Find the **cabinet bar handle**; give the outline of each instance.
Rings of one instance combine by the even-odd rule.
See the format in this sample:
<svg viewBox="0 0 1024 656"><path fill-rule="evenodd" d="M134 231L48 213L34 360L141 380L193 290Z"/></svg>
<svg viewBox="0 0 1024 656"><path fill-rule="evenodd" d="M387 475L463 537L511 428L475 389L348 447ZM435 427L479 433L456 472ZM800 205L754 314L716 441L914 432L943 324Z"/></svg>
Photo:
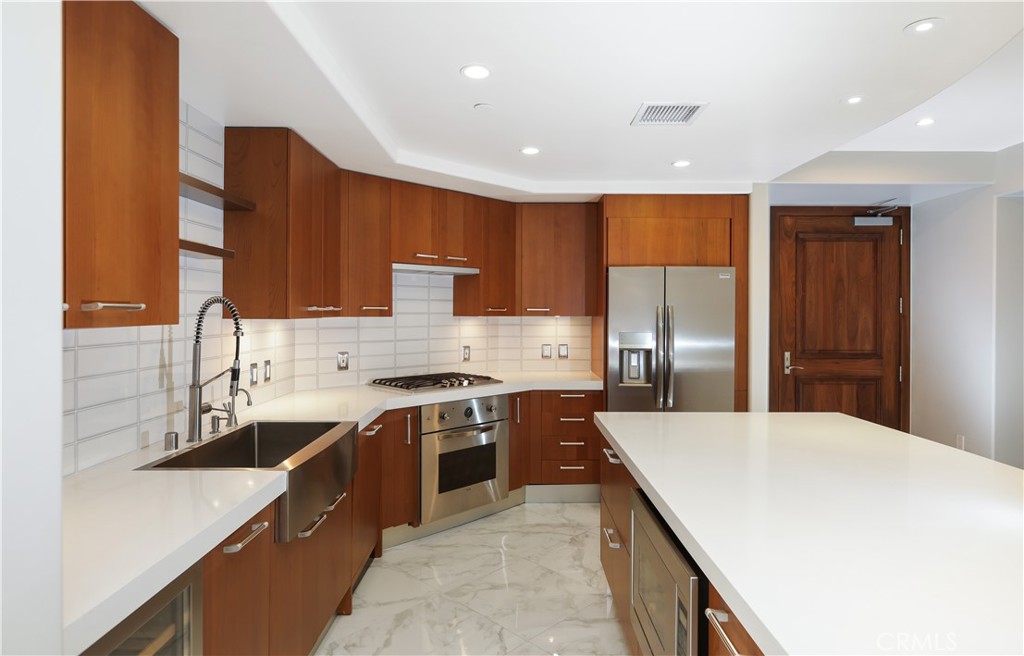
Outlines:
<svg viewBox="0 0 1024 656"><path fill-rule="evenodd" d="M123 303L91 302L81 304L81 311L86 312L105 310L143 311L147 307L145 303Z"/></svg>
<svg viewBox="0 0 1024 656"><path fill-rule="evenodd" d="M561 422L584 422L586 418L578 417L563 417L558 420Z"/></svg>
<svg viewBox="0 0 1024 656"><path fill-rule="evenodd" d="M387 306L361 306L361 310L365 311L372 310L386 311L390 308Z"/></svg>
<svg viewBox="0 0 1024 656"><path fill-rule="evenodd" d="M584 470L586 466L559 466L560 470Z"/></svg>
<svg viewBox="0 0 1024 656"><path fill-rule="evenodd" d="M520 403L521 397L517 395L516 400L516 422L517 424L521 423L520 408Z"/></svg>
<svg viewBox="0 0 1024 656"><path fill-rule="evenodd" d="M425 258L430 259L438 259L439 257L440 256L434 254L414 253L415 257Z"/></svg>
<svg viewBox="0 0 1024 656"><path fill-rule="evenodd" d="M312 306L307 306L305 309L310 312L320 311L325 309L315 305L310 305Z"/></svg>
<svg viewBox="0 0 1024 656"><path fill-rule="evenodd" d="M464 262L468 261L468 257L456 256L446 256L446 260L448 260Z"/></svg>
<svg viewBox="0 0 1024 656"><path fill-rule="evenodd" d="M585 446L586 443L582 441L576 441L574 442L559 442L559 445L564 446Z"/></svg>
<svg viewBox="0 0 1024 656"><path fill-rule="evenodd" d="M530 308L528 307L524 309L528 312L550 312L550 308Z"/></svg>
<svg viewBox="0 0 1024 656"><path fill-rule="evenodd" d="M338 496L336 498L333 503L332 503L325 508L324 512L330 512L334 510L338 504L342 500L347 496L347 492L343 492Z"/></svg>
<svg viewBox="0 0 1024 656"><path fill-rule="evenodd" d="M307 538L311 536L322 524L327 518L327 513L321 513L317 518L314 524L309 527L308 529L301 531L297 534L298 538Z"/></svg>
<svg viewBox="0 0 1024 656"><path fill-rule="evenodd" d="M611 464L622 464L622 460L616 457L617 453L616 455L612 449L606 448L602 450L606 456L608 460Z"/></svg>
<svg viewBox="0 0 1024 656"><path fill-rule="evenodd" d="M728 622L729 617L728 613L710 608L705 608L705 614L710 623L729 652L733 656L740 656L738 651L721 626L721 622Z"/></svg>
<svg viewBox="0 0 1024 656"><path fill-rule="evenodd" d="M236 553L240 551L261 533L269 527L269 521L263 521L263 522L251 525L251 533L242 541L234 544L228 545L223 548L223 553Z"/></svg>
<svg viewBox="0 0 1024 656"><path fill-rule="evenodd" d="M585 398L585 394L560 394L560 398Z"/></svg>
<svg viewBox="0 0 1024 656"><path fill-rule="evenodd" d="M507 312L509 308L505 307L496 308L494 307L488 307L485 311L492 312Z"/></svg>
<svg viewBox="0 0 1024 656"><path fill-rule="evenodd" d="M611 536L613 529L609 528L602 528L609 547L613 549L618 549L623 545L619 542L613 542Z"/></svg>
<svg viewBox="0 0 1024 656"><path fill-rule="evenodd" d="M342 307L338 307L331 305L333 306L326 306L321 308L321 310L326 311L340 311L344 309Z"/></svg>
<svg viewBox="0 0 1024 656"><path fill-rule="evenodd" d="M406 444L411 446L411 413L406 415L407 425L407 429Z"/></svg>
<svg viewBox="0 0 1024 656"><path fill-rule="evenodd" d="M383 427L382 423L377 425L372 425L371 428L364 431L364 435L368 436L375 436Z"/></svg>

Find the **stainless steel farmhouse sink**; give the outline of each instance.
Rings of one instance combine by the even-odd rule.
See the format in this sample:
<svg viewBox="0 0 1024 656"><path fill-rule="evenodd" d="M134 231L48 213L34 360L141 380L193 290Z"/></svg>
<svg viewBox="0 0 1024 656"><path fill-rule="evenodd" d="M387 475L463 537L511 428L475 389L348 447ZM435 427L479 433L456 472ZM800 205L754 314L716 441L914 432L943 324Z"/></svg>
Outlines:
<svg viewBox="0 0 1024 656"><path fill-rule="evenodd" d="M276 501L276 539L281 542L289 541L316 521L320 514L337 501L351 481L357 466L356 440L357 426L354 422L268 421L251 421L140 468L144 470L196 469L225 470L248 469L287 472L286 492Z"/></svg>

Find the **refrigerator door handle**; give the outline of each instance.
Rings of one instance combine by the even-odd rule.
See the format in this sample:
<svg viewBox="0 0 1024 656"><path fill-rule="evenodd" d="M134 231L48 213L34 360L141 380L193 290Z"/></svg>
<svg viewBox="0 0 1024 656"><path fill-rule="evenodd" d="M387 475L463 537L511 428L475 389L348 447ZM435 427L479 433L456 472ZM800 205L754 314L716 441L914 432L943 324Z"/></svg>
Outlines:
<svg viewBox="0 0 1024 656"><path fill-rule="evenodd" d="M665 375L667 379L666 408L671 409L674 403L674 362L675 340L674 313L674 306L666 305L666 318L667 322L666 331L666 338Z"/></svg>
<svg viewBox="0 0 1024 656"><path fill-rule="evenodd" d="M656 348L654 368L655 372L655 384L653 385L655 396L655 402L656 408L661 409L664 407L665 373L665 330L664 321L663 308L660 304L656 309Z"/></svg>

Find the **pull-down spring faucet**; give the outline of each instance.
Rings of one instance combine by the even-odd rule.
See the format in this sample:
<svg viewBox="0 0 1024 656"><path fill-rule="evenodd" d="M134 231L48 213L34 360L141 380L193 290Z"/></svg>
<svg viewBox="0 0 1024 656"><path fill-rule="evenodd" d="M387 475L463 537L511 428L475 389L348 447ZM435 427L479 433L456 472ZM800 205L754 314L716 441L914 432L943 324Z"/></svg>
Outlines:
<svg viewBox="0 0 1024 656"><path fill-rule="evenodd" d="M237 309L230 300L222 296L216 296L206 299L199 309L197 318L192 360L192 379L189 388L188 421L188 442L202 441L202 416L213 409L211 405L202 403L202 388L230 372L229 401L225 409L228 416L228 427L238 425L235 410L235 402L239 389L240 367L240 339L243 334L240 315ZM232 366L201 383L201 347L204 319L209 308L218 303L222 305L230 312L234 324L235 352ZM251 399L246 391L250 406Z"/></svg>

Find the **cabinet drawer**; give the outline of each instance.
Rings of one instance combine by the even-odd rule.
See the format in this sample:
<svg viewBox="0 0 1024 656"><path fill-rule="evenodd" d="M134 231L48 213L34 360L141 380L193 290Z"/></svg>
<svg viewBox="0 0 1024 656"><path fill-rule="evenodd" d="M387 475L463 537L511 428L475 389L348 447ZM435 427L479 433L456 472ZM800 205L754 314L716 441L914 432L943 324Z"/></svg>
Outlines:
<svg viewBox="0 0 1024 656"><path fill-rule="evenodd" d="M599 482L599 469L597 460L541 460L542 484L590 484Z"/></svg>
<svg viewBox="0 0 1024 656"><path fill-rule="evenodd" d="M544 392L542 397L541 430L542 435L582 437L589 435L599 439L599 434L593 422L593 413L601 408L602 392Z"/></svg>
<svg viewBox="0 0 1024 656"><path fill-rule="evenodd" d="M541 456L542 460L592 460L597 458L599 452L598 447L599 443L595 435L589 434L575 434L571 436L542 436L542 449Z"/></svg>
<svg viewBox="0 0 1024 656"><path fill-rule="evenodd" d="M600 557L614 604L616 615L620 621L628 624L631 612L630 603L630 556L625 547L624 541L616 525L606 504L602 502L600 508Z"/></svg>
<svg viewBox="0 0 1024 656"><path fill-rule="evenodd" d="M724 614L728 617L719 619L719 625L739 653L754 656L763 656L763 653L714 587L715 586L708 584L708 612L713 610ZM708 617L702 618L705 623L708 637L708 650L709 656L727 656L731 653Z"/></svg>

